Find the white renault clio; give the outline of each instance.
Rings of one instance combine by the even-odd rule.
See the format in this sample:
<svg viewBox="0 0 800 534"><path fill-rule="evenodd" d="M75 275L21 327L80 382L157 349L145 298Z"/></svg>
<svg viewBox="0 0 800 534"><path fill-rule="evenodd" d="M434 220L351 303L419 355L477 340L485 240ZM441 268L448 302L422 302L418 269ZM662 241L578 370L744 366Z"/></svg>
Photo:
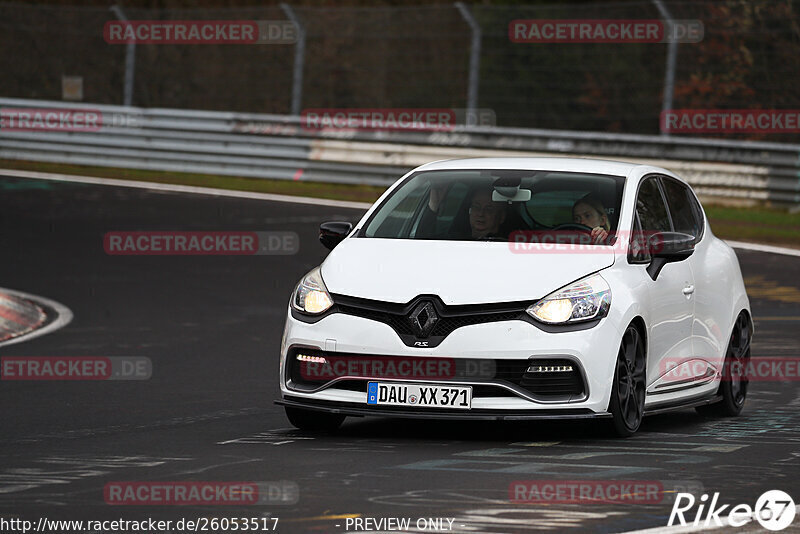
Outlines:
<svg viewBox="0 0 800 534"><path fill-rule="evenodd" d="M609 418L619 436L635 434L645 414L692 407L709 414L738 415L748 394L746 373L753 324L737 258L731 248L713 235L696 196L685 182L664 168L588 159L546 158L487 158L433 162L414 169L389 188L356 225L337 221L321 225L320 240L332 251L321 265L302 277L291 298L280 355L280 400L292 425L307 430L337 429L346 416L374 416L464 419Z"/></svg>

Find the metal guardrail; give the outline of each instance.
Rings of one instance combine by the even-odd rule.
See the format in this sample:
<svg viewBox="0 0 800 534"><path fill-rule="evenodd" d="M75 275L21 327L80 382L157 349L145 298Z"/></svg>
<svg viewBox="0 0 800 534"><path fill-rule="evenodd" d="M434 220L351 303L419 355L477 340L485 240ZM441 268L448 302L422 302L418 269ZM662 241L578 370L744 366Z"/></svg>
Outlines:
<svg viewBox="0 0 800 534"><path fill-rule="evenodd" d="M800 204L800 145L759 142L509 128L493 128L458 126L450 132L316 130L302 127L298 116L128 107L0 98L0 109L21 108L72 110L91 109L101 113L103 126L95 131L23 130L0 128L0 158L167 171L357 184L388 185L412 167L433 160L463 157L548 155L606 157L620 160L649 163L672 169L688 180L703 197Z"/></svg>

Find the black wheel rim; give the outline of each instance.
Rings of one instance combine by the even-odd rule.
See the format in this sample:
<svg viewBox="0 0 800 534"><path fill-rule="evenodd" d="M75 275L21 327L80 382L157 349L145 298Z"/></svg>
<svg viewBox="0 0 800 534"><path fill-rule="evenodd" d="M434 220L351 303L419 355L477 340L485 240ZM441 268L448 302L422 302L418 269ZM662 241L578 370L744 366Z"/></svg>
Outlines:
<svg viewBox="0 0 800 534"><path fill-rule="evenodd" d="M730 384L731 399L737 406L741 406L745 401L749 380L747 376L747 369L750 358L750 345L751 337L749 321L745 315L741 314L738 318L733 330L726 355L726 367L725 371Z"/></svg>
<svg viewBox="0 0 800 534"><path fill-rule="evenodd" d="M644 410L645 390L645 366L644 347L638 330L630 326L624 335L617 361L617 392L622 420L629 429L633 430L637 429L641 422Z"/></svg>

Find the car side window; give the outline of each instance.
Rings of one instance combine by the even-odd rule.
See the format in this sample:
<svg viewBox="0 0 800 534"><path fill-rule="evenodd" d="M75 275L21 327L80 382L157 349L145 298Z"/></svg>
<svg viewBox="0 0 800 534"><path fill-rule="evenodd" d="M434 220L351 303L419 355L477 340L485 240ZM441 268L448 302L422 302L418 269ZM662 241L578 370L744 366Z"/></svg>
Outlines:
<svg viewBox="0 0 800 534"><path fill-rule="evenodd" d="M658 185L657 179L653 177L644 180L640 186L636 204L636 209L641 225L643 231L647 233L672 231L672 227L667 208L665 204Z"/></svg>
<svg viewBox="0 0 800 534"><path fill-rule="evenodd" d="M693 196L687 186L673 179L665 177L662 181L666 198L669 205L669 210L675 231L685 233L691 235L697 239L700 235L701 227L693 205Z"/></svg>
<svg viewBox="0 0 800 534"><path fill-rule="evenodd" d="M672 226L666 206L656 177L650 177L641 182L636 202L636 211L629 243L628 262L633 263L647 263L651 259L648 249L648 240L654 232L671 231Z"/></svg>
<svg viewBox="0 0 800 534"><path fill-rule="evenodd" d="M634 219L633 230L629 242L628 259L629 263L649 263L652 259L647 247L646 235L642 230L638 214L634 214Z"/></svg>

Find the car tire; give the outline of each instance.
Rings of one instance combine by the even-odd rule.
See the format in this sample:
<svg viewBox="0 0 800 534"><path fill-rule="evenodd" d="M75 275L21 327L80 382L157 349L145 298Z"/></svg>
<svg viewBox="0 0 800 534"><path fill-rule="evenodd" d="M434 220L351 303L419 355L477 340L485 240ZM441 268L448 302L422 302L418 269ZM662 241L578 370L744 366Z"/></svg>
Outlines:
<svg viewBox="0 0 800 534"><path fill-rule="evenodd" d="M644 408L646 388L646 355L644 339L637 327L632 324L627 327L622 339L616 362L609 409L612 415L612 429L617 437L629 437L637 432L641 424L644 413Z"/></svg>
<svg viewBox="0 0 800 534"><path fill-rule="evenodd" d="M285 411L287 417L290 423L297 428L302 430L320 432L332 432L338 429L345 419L345 415L327 413L323 412L302 409L286 406Z"/></svg>
<svg viewBox="0 0 800 534"><path fill-rule="evenodd" d="M752 330L748 316L745 312L741 312L737 318L727 347L722 376L718 393L722 397L721 401L711 404L697 407L696 411L702 415L722 417L730 417L737 416L742 412L746 399L749 381L746 372L750 359L750 347Z"/></svg>

